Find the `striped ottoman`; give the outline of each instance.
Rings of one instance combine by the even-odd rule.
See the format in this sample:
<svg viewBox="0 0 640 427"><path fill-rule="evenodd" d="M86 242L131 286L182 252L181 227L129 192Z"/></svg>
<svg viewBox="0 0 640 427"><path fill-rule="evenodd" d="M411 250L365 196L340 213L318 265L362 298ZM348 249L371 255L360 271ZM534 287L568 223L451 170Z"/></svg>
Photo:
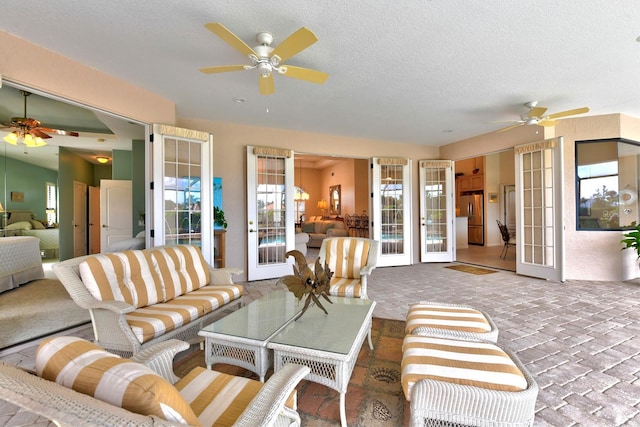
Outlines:
<svg viewBox="0 0 640 427"><path fill-rule="evenodd" d="M477 341L484 341L497 342L498 336L498 329L487 313L474 309L470 306L423 301L415 304L410 304L406 320L406 334L426 336L439 336L447 338Z"/></svg>
<svg viewBox="0 0 640 427"><path fill-rule="evenodd" d="M411 426L438 425L449 423L473 426L532 426L538 388L532 377L513 353L491 342L477 342L425 336L407 335L403 342L403 351L401 380L405 398L410 401L411 415Z"/></svg>

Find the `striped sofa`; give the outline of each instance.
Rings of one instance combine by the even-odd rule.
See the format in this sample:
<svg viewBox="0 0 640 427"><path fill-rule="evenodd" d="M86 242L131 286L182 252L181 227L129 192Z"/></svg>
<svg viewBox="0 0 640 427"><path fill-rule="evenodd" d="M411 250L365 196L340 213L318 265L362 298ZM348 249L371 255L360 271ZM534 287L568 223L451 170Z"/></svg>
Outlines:
<svg viewBox="0 0 640 427"><path fill-rule="evenodd" d="M51 420L57 425L70 426L248 426L300 426L300 418L296 409L296 386L309 371L308 367L290 364L270 377L266 383L213 371L198 366L181 379L173 373L173 359L176 354L189 348L187 343L177 340L169 340L155 344L128 359L110 353L92 343L77 337L62 336L43 341L35 354L35 374L0 361L0 401L4 401Z"/></svg>
<svg viewBox="0 0 640 427"><path fill-rule="evenodd" d="M222 314L223 310L241 305L244 287L233 283L232 276L242 270L227 268L213 268L206 263L198 247L191 245L177 245L78 257L54 265L53 270L75 302L80 306L90 311L96 343L108 350L126 356L134 354L155 343L172 338L193 342L198 339L197 332Z"/></svg>

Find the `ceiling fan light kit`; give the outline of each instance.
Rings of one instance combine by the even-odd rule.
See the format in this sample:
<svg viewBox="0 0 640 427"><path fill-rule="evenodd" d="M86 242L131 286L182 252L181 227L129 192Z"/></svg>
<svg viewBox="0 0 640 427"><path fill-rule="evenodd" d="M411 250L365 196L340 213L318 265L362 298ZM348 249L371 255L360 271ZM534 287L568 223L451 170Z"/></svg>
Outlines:
<svg viewBox="0 0 640 427"><path fill-rule="evenodd" d="M52 137L45 132L59 134L57 135L79 136L78 132L73 132L56 129L45 128L41 126L41 122L27 116L27 98L32 93L21 90L24 100L24 113L23 117L11 117L11 123L3 126L3 128L18 128L3 138L4 141L12 145L17 146L18 142L22 142L26 147L40 147L48 145L44 140Z"/></svg>
<svg viewBox="0 0 640 427"><path fill-rule="evenodd" d="M252 48L220 23L209 23L204 26L242 54L247 56L251 61L251 65L235 65L206 67L199 70L203 73L208 74L256 69L259 71L259 88L261 95L269 95L275 92L273 77L274 71L282 75L318 84L324 83L328 77L328 74L320 71L301 67L280 65L285 61L313 44L318 40L314 33L304 27L301 28L287 38L275 48L271 47L274 39L272 34L267 32L261 32L257 34L256 39L259 45Z"/></svg>

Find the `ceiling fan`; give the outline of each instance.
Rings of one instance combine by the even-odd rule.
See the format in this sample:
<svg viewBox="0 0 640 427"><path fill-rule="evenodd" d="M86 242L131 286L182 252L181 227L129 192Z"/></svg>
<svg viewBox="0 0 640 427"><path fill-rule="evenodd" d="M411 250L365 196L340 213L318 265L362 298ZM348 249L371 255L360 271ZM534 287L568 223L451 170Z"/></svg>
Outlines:
<svg viewBox="0 0 640 427"><path fill-rule="evenodd" d="M275 89L273 75L274 71L282 75L318 84L324 83L328 77L328 74L320 71L301 67L281 64L285 61L313 44L318 40L315 34L304 26L292 34L276 47L271 47L273 40L273 35L266 32L257 33L256 39L259 45L252 48L220 23L209 23L204 26L241 53L248 56L251 61L251 65L235 65L206 67L199 70L203 73L209 74L233 71L240 71L254 69L259 69L259 88L261 95L268 95L273 94Z"/></svg>
<svg viewBox="0 0 640 427"><path fill-rule="evenodd" d="M24 117L12 117L10 123L1 125L0 129L18 128L3 138L5 142L16 146L21 137L23 142L28 147L40 147L48 144L44 140L52 137L45 132L77 137L80 135L76 132L68 131L43 127L41 126L41 122L27 116L27 99L32 93L22 90L20 91L24 97Z"/></svg>
<svg viewBox="0 0 640 427"><path fill-rule="evenodd" d="M574 109L548 115L544 115L548 108L546 107L537 107L538 101L531 101L524 104L530 111L521 115L519 120L507 121L506 123L514 123L516 124L498 130L499 133L519 126L526 125L551 126L555 126L557 123L556 119L574 115L583 114L589 112L589 108L585 107ZM505 123L505 122L493 122L496 123Z"/></svg>

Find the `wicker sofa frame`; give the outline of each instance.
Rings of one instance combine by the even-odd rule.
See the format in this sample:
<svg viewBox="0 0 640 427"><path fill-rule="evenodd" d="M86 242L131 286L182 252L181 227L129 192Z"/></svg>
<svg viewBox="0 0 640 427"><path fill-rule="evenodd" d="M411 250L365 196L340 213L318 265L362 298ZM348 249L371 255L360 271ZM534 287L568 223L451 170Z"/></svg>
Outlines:
<svg viewBox="0 0 640 427"><path fill-rule="evenodd" d="M197 335L201 329L224 315L226 311L236 309L243 305L243 297L234 300L209 313L205 314L196 320L161 335L141 344L126 321L125 315L135 310L135 307L127 303L119 301L100 301L94 298L83 283L79 271L79 264L93 255L88 255L63 261L52 266L54 272L76 304L90 311L90 316L93 328L95 343L111 352L125 357L129 357L154 344L170 339L177 339L192 344L203 340ZM214 268L208 265L210 272L215 272L216 276L224 273L230 282L231 276L242 273L242 270L233 268Z"/></svg>
<svg viewBox="0 0 640 427"><path fill-rule="evenodd" d="M0 399L50 420L61 426L162 426L173 427L178 425L156 417L137 414L41 378L34 374L19 368L0 361ZM300 418L296 411L284 407L284 403L299 381L309 372L309 368L291 364L275 374L266 382L259 393L249 404L233 426L242 427L275 426L300 426ZM153 345L135 355L131 359L149 367L174 385L178 379L173 372L173 359L178 352L188 349L190 344L177 340L170 340Z"/></svg>

